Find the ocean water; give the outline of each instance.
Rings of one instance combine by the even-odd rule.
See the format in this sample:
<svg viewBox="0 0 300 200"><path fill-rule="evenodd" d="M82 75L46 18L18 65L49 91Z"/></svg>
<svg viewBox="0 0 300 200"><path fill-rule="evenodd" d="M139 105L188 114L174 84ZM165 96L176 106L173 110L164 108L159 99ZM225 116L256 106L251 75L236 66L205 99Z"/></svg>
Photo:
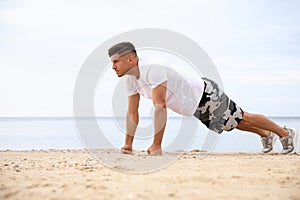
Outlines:
<svg viewBox="0 0 300 200"><path fill-rule="evenodd" d="M58 117L28 118L0 118L0 150L14 150L67 149L77 149L86 148L87 145L82 138L83 134L78 132L75 121L72 117ZM184 120L191 122L195 122L196 118L187 118L183 119L178 117L170 117L168 119L162 146L167 147L174 142L176 137L181 133L180 144L170 150L187 150L200 149L215 152L260 152L261 147L260 138L255 134L234 130L230 132L224 132L220 135L208 131L204 125L197 121L197 129L190 130L186 123L183 130L179 132ZM106 117L98 117L97 121L103 135L110 143L113 147L118 148L122 147L124 140L124 135L125 121L118 122L114 118ZM150 145L153 138L152 131L152 118L141 118L139 125L141 127L143 134L138 133L134 142L134 149L146 149ZM271 117L271 119L280 125L295 128L300 131L300 117ZM274 148L275 151L281 151L280 141L277 141ZM101 147L101 142L94 141L94 143L99 144L97 147ZM88 124L90 119L82 119ZM300 150L299 144L296 151ZM299 136L298 144L300 139Z"/></svg>

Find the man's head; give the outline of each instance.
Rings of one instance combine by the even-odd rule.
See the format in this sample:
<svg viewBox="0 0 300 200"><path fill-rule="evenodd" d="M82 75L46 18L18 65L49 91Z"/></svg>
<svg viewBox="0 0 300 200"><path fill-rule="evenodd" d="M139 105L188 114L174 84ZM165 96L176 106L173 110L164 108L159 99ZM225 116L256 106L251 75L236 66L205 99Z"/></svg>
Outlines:
<svg viewBox="0 0 300 200"><path fill-rule="evenodd" d="M109 49L108 52L109 55L113 64L112 67L112 69L114 69L119 77L120 77L128 73L132 68L137 67L138 63L138 59L135 48L133 44L129 42L124 42L116 44Z"/></svg>

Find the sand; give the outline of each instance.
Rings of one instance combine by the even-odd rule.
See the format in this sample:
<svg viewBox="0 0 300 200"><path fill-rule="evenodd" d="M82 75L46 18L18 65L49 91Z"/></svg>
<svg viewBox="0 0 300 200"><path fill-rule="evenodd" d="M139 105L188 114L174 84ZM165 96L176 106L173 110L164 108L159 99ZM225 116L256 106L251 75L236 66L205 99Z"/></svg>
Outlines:
<svg viewBox="0 0 300 200"><path fill-rule="evenodd" d="M195 151L191 152L179 152L165 153L162 157L147 156L145 152L137 152L133 155L122 155L115 149L103 149L90 152L83 150L56 150L24 151L0 151L0 199L124 199L281 199L300 199L300 158L299 154L288 155L251 153L208 153Z"/></svg>

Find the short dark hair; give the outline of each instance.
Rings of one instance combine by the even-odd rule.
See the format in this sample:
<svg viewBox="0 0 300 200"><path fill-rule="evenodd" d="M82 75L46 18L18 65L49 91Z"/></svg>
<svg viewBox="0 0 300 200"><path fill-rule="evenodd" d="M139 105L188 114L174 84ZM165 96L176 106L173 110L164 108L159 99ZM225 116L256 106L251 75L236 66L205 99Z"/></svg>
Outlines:
<svg viewBox="0 0 300 200"><path fill-rule="evenodd" d="M116 44L111 47L108 51L109 57L110 57L115 54L117 54L121 55L126 53L133 52L136 56L136 52L135 47L132 43L128 42L123 42Z"/></svg>

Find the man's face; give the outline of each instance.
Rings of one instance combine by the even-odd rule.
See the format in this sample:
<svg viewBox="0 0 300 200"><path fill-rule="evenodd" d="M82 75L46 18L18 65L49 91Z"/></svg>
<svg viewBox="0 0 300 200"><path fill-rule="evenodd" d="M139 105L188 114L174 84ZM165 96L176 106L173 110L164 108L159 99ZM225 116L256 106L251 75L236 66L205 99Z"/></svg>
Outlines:
<svg viewBox="0 0 300 200"><path fill-rule="evenodd" d="M115 70L116 73L118 77L121 77L127 73L130 69L130 64L128 54L123 55L115 54L112 56L111 57L112 65L112 69Z"/></svg>

